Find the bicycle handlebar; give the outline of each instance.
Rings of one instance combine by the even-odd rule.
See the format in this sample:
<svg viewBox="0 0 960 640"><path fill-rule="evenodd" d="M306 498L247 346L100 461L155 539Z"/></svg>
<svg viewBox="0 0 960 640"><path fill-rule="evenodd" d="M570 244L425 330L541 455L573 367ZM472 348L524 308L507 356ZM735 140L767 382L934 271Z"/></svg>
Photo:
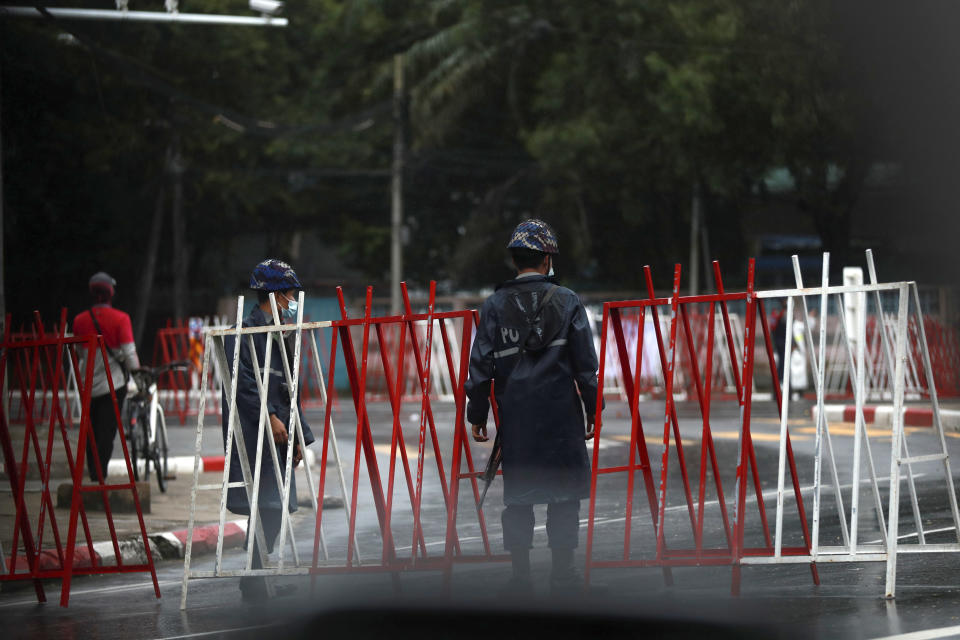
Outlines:
<svg viewBox="0 0 960 640"><path fill-rule="evenodd" d="M191 364L186 361L177 361L162 365L158 367L147 367L143 366L137 369L133 369L130 373L137 382L139 386L148 387L150 383L157 381L161 375L170 371L182 370L189 370ZM140 383L140 378L145 378L147 383L142 385Z"/></svg>

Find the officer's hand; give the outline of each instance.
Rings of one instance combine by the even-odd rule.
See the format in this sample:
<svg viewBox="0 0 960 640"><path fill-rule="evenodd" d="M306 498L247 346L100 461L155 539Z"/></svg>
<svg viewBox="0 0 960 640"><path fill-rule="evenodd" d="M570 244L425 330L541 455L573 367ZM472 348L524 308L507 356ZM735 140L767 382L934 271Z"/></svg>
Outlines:
<svg viewBox="0 0 960 640"><path fill-rule="evenodd" d="M472 431L473 439L478 442L485 442L489 440L487 436L487 428L485 423L480 425L472 425Z"/></svg>
<svg viewBox="0 0 960 640"><path fill-rule="evenodd" d="M274 442L278 444L286 444L288 441L288 435L287 430L283 422L275 415L271 413L270 418L270 424Z"/></svg>
<svg viewBox="0 0 960 640"><path fill-rule="evenodd" d="M293 467L296 468L302 460L303 456L302 455L302 450L299 444L296 444L293 462Z"/></svg>
<svg viewBox="0 0 960 640"><path fill-rule="evenodd" d="M594 437L595 433L595 427L593 421L587 423L586 431L585 436L585 440L590 440Z"/></svg>

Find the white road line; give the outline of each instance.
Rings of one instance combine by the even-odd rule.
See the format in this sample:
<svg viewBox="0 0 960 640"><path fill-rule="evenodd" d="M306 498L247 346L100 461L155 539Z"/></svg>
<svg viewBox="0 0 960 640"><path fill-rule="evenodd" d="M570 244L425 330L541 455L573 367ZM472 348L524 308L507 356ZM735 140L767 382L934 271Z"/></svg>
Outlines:
<svg viewBox="0 0 960 640"><path fill-rule="evenodd" d="M193 638L221 634L225 634L257 629L276 627L276 624L266 624L262 625L258 625L225 629L172 636L157 637L156 640L175 640L187 638Z"/></svg>
<svg viewBox="0 0 960 640"><path fill-rule="evenodd" d="M951 626L912 632L903 634L891 635L873 639L874 640L928 640L951 637L952 636L960 636L960 626Z"/></svg>
<svg viewBox="0 0 960 640"><path fill-rule="evenodd" d="M72 598L78 596L97 593L98 594L139 589L153 589L152 579L150 582L143 583L105 587L95 589L75 590L71 589L70 596ZM19 606L34 605L38 604L36 598L21 600L10 602L0 603L0 608ZM181 585L181 580L173 581L159 581L159 586L162 588L166 586L177 585ZM48 590L48 603L50 600L50 590ZM59 594L59 588L55 591Z"/></svg>
<svg viewBox="0 0 960 640"><path fill-rule="evenodd" d="M924 535L943 532L954 531L955 528L951 526L952 527L948 527L930 530L924 530ZM898 540L916 537L919 535L915 531L914 533L906 534L898 536ZM879 544L883 542L882 538L868 542L862 543L866 545Z"/></svg>
<svg viewBox="0 0 960 640"><path fill-rule="evenodd" d="M596 520L595 525L601 525L626 521L625 515L620 517L602 518ZM665 507L666 512L687 510L688 506L685 504ZM482 541L482 536L460 537L460 543ZM425 543L427 547L445 545L445 539ZM773 489L762 492L765 498L776 496L777 490ZM756 502L756 496L754 491L747 496L747 502ZM814 486L801 487L801 493L807 493L814 490ZM712 500L704 504L719 507L719 500ZM488 534L488 539L499 539L503 534ZM410 551L412 546L397 547L397 551ZM535 526L534 531L542 531L546 529L545 525ZM934 530L924 533L935 533L953 529L951 528ZM589 519L580 519L581 528L587 525ZM851 489L852 484L841 485L841 489ZM915 479L928 474L921 473L913 475ZM879 483L885 482L888 478L878 478ZM909 537L917 534L908 534L899 538ZM907 477L903 477L900 482L905 482ZM638 515L634 519L642 517ZM878 542L868 544L874 544Z"/></svg>

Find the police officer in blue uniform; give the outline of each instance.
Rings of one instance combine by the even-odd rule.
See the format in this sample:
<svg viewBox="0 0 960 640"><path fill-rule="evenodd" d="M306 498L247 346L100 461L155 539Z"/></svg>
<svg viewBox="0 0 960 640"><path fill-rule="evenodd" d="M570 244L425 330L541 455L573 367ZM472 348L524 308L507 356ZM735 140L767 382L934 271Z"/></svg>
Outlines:
<svg viewBox="0 0 960 640"><path fill-rule="evenodd" d="M275 333L261 333L252 335L259 369L255 370L247 336L241 340L236 401L238 425L242 431L251 473L255 472L260 410L260 397L255 376L262 376L268 335L273 341L271 370L268 383L267 409L272 437L276 445L281 469L285 468L288 452L292 450L294 468L302 461L303 446L314 442L314 435L306 422L298 399L297 405L305 443L296 442L294 426L291 421L290 397L278 348L286 349L291 366L296 366L290 346ZM303 287L290 265L280 260L268 259L258 264L252 272L249 286L258 293L258 303L243 321L244 328L273 325L269 294L274 293L279 313L286 320L295 319L297 314L297 293ZM268 444L263 445L258 504L259 520L263 528L268 554L272 551L280 530L283 507L281 489L278 485ZM266 596L265 578L248 576L240 579L240 588L244 600L258 601ZM235 487L228 490L227 509L236 514L251 515L245 487ZM229 482L243 482L243 477L234 439ZM223 434L225 443L229 422L229 399L225 392L222 398ZM287 508L291 513L297 510L295 473L292 477ZM228 370L232 370L235 338L229 335L225 340ZM262 568L259 551L255 547L252 568ZM248 537L255 533L248 527Z"/></svg>
<svg viewBox="0 0 960 640"><path fill-rule="evenodd" d="M547 223L532 218L517 226L508 245L518 276L500 285L483 305L471 356L466 392L468 399L467 415L476 441L486 441L490 390L492 383L500 417L505 510L501 513L505 548L511 554L513 574L507 590L529 594L532 590L529 557L533 536L535 504L547 504L547 532L552 555L551 589L555 592L575 589L582 583L572 561L578 542L580 500L589 496L590 465L585 441L592 438L597 399L597 358L588 317L576 293L554 283L553 261L558 252L556 235Z"/></svg>

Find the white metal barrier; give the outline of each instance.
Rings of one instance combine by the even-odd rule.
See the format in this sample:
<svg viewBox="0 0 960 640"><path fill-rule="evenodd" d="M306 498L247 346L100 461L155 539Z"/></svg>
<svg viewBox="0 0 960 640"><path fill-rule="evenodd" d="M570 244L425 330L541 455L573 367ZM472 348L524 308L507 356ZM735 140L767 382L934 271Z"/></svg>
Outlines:
<svg viewBox="0 0 960 640"><path fill-rule="evenodd" d="M916 282L878 283L871 251L867 251L870 284L849 286L829 286L829 254L824 254L821 287L804 288L796 255L793 260L797 289L757 292L758 298L786 298L787 335L791 335L797 301L804 307L802 315L817 397L815 421L812 539L809 555L786 555L782 553L787 424L790 419L790 367L784 367L781 413L774 555L742 558L744 564L818 563L886 561L886 597L895 596L897 559L902 553L960 553L960 517L936 390L931 384L928 401L933 414L933 429L918 429L911 433L904 428L904 401L908 380L908 324L912 312L921 333L919 343L926 380L933 379ZM807 308L808 297L817 297L825 318L833 301L839 315L840 345L845 356L848 375L853 382L856 411L851 469L839 469L831 432L845 427L829 424L824 411L827 365L827 325L820 322L815 350ZM892 404L893 425L888 429L868 428L864 416L864 405L869 396L867 382L869 375L866 312L858 314L854 335L847 334L843 295L858 295L865 312L871 303L876 313L882 317L884 296L893 296L898 308L893 332L881 331L879 335L889 388L884 391ZM948 501L949 517L925 520L921 510L921 488L931 495L924 498ZM912 533L900 534L900 480L907 483L913 522ZM885 480L879 474L874 454L886 451L879 439L890 436L889 473ZM836 510L835 519L824 506L823 464L829 466L829 485ZM839 532L824 538L824 524L839 524ZM793 341L786 341L784 360L789 363ZM878 539L862 542L860 535L873 532ZM918 488L918 477L937 478ZM865 485L871 497L861 502L861 489ZM886 484L887 506L885 511L881 485ZM920 475L915 467L934 468ZM860 517L872 511L873 522ZM868 474L863 478L864 455ZM951 541L931 541L937 537Z"/></svg>
<svg viewBox="0 0 960 640"><path fill-rule="evenodd" d="M228 577L293 575L307 574L310 562L301 563L287 505L290 495L293 456L291 450L282 466L272 435L267 408L267 400L270 376L277 375L273 361L274 342L278 345L284 381L290 397L290 429L298 442L305 442L298 408L301 356L304 340L308 340L314 356L316 372L323 378L315 331L332 326L330 322L303 322L304 294L300 291L298 316L295 324L281 324L274 295L270 295L274 325L243 328L243 297L238 298L236 326L231 328L212 329L206 332L201 387L206 389L210 374L217 373L229 402L229 419L226 432L225 459L222 481L218 484L201 485L199 473L206 415L203 406L207 394L201 394L197 420L193 482L180 607L185 609L189 579ZM220 491L219 529L213 570L197 570L191 566L198 491ZM260 403L255 460L253 468L247 454L244 435L237 413L237 390L241 345L245 338L248 342ZM223 548L228 490L243 487L250 509L244 567L237 569L224 568ZM281 525L277 543L277 562L268 564L263 528L259 518L260 482L262 473L273 473L281 496ZM343 497L347 495L333 424L330 428L333 456ZM311 507L315 515L318 508L317 485L305 456L305 468ZM267 337L264 362L258 362L253 336L265 333ZM233 455L237 455L244 480L230 482L230 471ZM294 336L293 368L282 341L284 334ZM225 339L234 336L232 368L228 366ZM270 469L262 469L264 442L270 454ZM253 552L258 549L261 569L253 569ZM322 528L319 533L323 555L328 556ZM288 543L293 557L293 567L287 562L286 551ZM322 402L327 403L326 387L321 378ZM209 422L220 426L220 416L211 416ZM354 540L356 562L360 562L359 550ZM349 524L350 510L345 501L345 515Z"/></svg>

